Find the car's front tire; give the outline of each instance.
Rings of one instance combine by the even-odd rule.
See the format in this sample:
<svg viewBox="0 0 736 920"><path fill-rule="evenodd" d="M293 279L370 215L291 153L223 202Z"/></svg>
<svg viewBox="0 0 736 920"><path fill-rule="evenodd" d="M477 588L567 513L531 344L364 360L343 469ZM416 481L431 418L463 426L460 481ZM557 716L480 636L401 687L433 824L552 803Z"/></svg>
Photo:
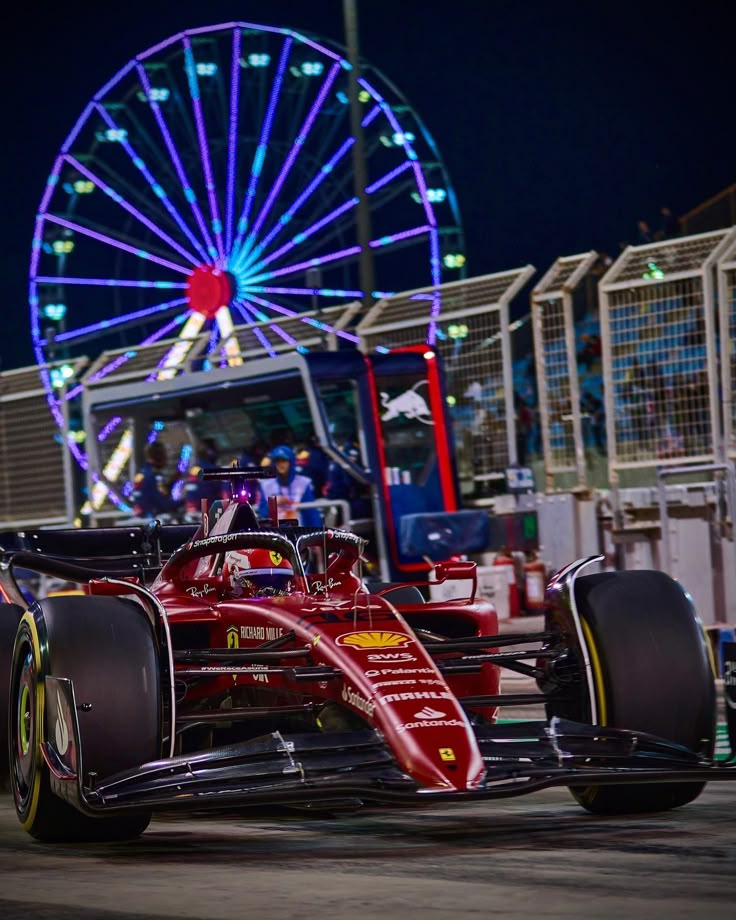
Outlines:
<svg viewBox="0 0 736 920"><path fill-rule="evenodd" d="M147 811L104 817L87 816L55 795L51 790L49 770L39 746L46 737L45 676L71 678L78 707L82 760L86 776L93 770L100 778L160 757L160 683L155 641L149 620L139 606L125 599L100 597L56 597L38 603L22 616L17 630L11 666L9 694L10 780L18 818L28 833L40 841L102 841L128 839L141 835L151 819Z"/></svg>
<svg viewBox="0 0 736 920"><path fill-rule="evenodd" d="M574 584L575 598L591 663L598 723L613 727L650 733L711 757L714 751L716 702L714 677L705 637L689 596L676 581L662 572L636 570L578 576ZM604 815L661 811L684 805L697 798L705 784L698 782L571 786L573 797L589 812ZM590 721L592 709L584 680L580 681L580 718ZM570 715L569 709L559 714L552 703L547 715Z"/></svg>

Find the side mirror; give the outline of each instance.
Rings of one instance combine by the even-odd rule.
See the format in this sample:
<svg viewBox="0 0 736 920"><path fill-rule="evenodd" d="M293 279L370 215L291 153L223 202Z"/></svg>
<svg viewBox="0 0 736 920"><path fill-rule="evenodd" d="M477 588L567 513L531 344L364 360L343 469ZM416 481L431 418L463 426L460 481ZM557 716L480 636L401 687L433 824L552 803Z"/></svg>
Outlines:
<svg viewBox="0 0 736 920"><path fill-rule="evenodd" d="M450 561L444 562L436 563L434 567L435 576L438 583L441 583L448 579L475 579L478 565L473 561Z"/></svg>

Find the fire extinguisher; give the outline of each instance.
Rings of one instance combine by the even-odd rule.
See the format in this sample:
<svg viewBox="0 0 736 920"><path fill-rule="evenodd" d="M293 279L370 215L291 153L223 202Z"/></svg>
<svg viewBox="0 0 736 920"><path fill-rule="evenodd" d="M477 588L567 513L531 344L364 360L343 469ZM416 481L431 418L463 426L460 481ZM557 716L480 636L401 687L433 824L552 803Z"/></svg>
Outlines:
<svg viewBox="0 0 736 920"><path fill-rule="evenodd" d="M508 595L509 603L509 617L518 617L520 614L520 603L519 590L517 582L515 564L513 558L504 546L496 555L493 562L493 566L500 566L505 568L508 582L509 591Z"/></svg>
<svg viewBox="0 0 736 920"><path fill-rule="evenodd" d="M525 609L528 614L543 610L545 606L546 576L546 566L538 557L536 553L528 553L526 562L523 567L524 575L524 585Z"/></svg>

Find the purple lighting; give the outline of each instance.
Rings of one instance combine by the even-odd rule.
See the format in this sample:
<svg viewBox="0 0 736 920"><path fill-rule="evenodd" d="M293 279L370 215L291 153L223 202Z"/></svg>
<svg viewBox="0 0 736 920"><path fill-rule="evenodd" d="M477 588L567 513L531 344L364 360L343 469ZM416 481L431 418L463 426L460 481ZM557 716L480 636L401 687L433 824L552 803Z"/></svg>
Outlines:
<svg viewBox="0 0 736 920"><path fill-rule="evenodd" d="M237 235L232 250L236 255L241 246L247 227L251 209L264 162L273 123L274 115L282 86L284 73L293 42L291 38L287 38L282 48L275 79L271 89L266 115L261 128L261 132L252 165L250 178L237 229Z"/></svg>
<svg viewBox="0 0 736 920"><path fill-rule="evenodd" d="M173 270L188 275L191 269L151 254L139 248L124 243L109 236L94 231L81 225L49 213L46 217L48 221L112 246L116 248Z"/></svg>
<svg viewBox="0 0 736 920"><path fill-rule="evenodd" d="M150 288L169 289L184 289L188 285L184 282L149 281L137 280L107 279L52 276L39 276L35 279L37 283L81 285L94 285L112 287Z"/></svg>
<svg viewBox="0 0 736 920"><path fill-rule="evenodd" d="M359 342L359 337L346 332L321 321L316 320L308 316L281 306L253 295L249 295L248 299L266 308L291 318L299 319L302 322L338 336L353 343Z"/></svg>
<svg viewBox="0 0 736 920"><path fill-rule="evenodd" d="M224 252L219 213L211 165L209 149L201 103L196 69L190 41L186 36L183 41L186 61L186 68L193 108L202 165L205 178L211 217L217 245L217 249L221 262L224 263Z"/></svg>
<svg viewBox="0 0 736 920"><path fill-rule="evenodd" d="M226 253L231 251L235 202L235 178L237 143L238 109L238 100L240 89L240 68L241 34L240 29L234 29L233 34L230 80L230 98L228 132L228 145L226 201L225 244Z"/></svg>
<svg viewBox="0 0 736 920"><path fill-rule="evenodd" d="M309 268L317 267L339 259L348 258L357 254L361 251L360 246L352 246L324 256L316 257L301 263L297 263L272 272L254 276L248 279L249 282L256 282L280 276L287 275Z"/></svg>
<svg viewBox="0 0 736 920"><path fill-rule="evenodd" d="M103 320L97 323L75 329L58 333L54 337L55 342L68 341L94 333L109 329L124 323L128 323L182 306L188 302L186 298L181 298L107 320Z"/></svg>
<svg viewBox="0 0 736 920"><path fill-rule="evenodd" d="M177 150L160 106L157 102L151 100L150 105L169 155L176 172L182 188L189 203L197 225L209 251L216 251L195 195L193 191ZM139 65L138 70L142 85L146 93L150 94L150 83L144 68ZM207 254L197 242L197 248L203 259L207 260Z"/></svg>
<svg viewBox="0 0 736 920"><path fill-rule="evenodd" d="M355 207L358 204L359 198L352 198L336 208L318 221L292 238L290 242L285 244L279 249L275 251L259 263L250 267L250 271L257 272L298 245L302 243L319 230L330 223L338 217Z"/></svg>
<svg viewBox="0 0 736 920"><path fill-rule="evenodd" d="M295 141L277 178L255 222L252 230L243 247L244 254L248 252L269 212L309 134L315 119L340 70L340 64L335 64L330 70L299 131Z"/></svg>
<svg viewBox="0 0 736 920"><path fill-rule="evenodd" d="M302 205L328 177L336 165L351 148L355 142L355 137L349 137L326 163L308 185L302 194L300 194L264 238L259 245L254 248L243 267L248 268L268 245L284 228L291 220Z"/></svg>
<svg viewBox="0 0 736 920"><path fill-rule="evenodd" d="M75 169L91 181L109 197L132 215L140 222L194 265L199 264L199 260L185 249L144 215L125 200L122 196L117 193L99 177L72 156L66 156L65 160Z"/></svg>
<svg viewBox="0 0 736 920"><path fill-rule="evenodd" d="M427 233L432 229L428 226L424 225L412 229L389 235L384 236L376 240L370 241L369 245L373 248L379 248L406 239L419 235Z"/></svg>
<svg viewBox="0 0 736 920"><path fill-rule="evenodd" d="M139 157L125 136L119 143L126 151L132 163L146 180L157 199L161 201L166 209L195 248L206 258L202 249L196 238L181 216L171 202L161 186L155 179L141 157ZM98 105L97 109L103 119L112 130L119 131L120 129L104 107Z"/></svg>

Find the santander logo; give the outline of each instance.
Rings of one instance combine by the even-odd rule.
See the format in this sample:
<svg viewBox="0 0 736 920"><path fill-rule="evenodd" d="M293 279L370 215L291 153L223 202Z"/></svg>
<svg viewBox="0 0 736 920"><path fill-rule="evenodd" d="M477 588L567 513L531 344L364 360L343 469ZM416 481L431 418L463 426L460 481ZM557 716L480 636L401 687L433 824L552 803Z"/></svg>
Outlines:
<svg viewBox="0 0 736 920"><path fill-rule="evenodd" d="M414 713L415 718L423 720L431 720L443 718L446 714L445 712L439 711L427 706L418 712Z"/></svg>

